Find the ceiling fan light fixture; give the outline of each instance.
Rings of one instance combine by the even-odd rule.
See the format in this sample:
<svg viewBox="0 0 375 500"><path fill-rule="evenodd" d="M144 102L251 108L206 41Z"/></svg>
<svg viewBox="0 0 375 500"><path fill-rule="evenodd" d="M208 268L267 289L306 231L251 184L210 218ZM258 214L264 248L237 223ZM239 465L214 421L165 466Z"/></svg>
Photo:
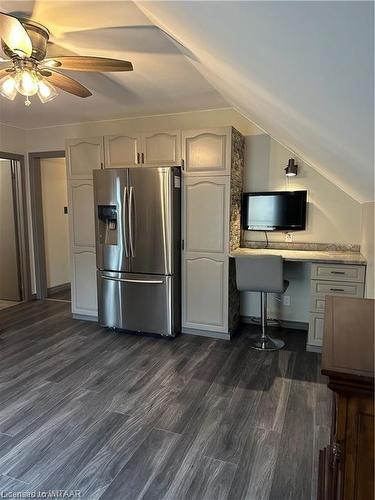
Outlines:
<svg viewBox="0 0 375 500"><path fill-rule="evenodd" d="M8 99L13 101L15 98L17 94L16 83L14 79L11 75L7 75L1 79L0 82L0 94Z"/></svg>
<svg viewBox="0 0 375 500"><path fill-rule="evenodd" d="M43 66L48 67L56 68L61 66L61 62L60 62L56 60L50 59L50 60L43 62Z"/></svg>
<svg viewBox="0 0 375 500"><path fill-rule="evenodd" d="M52 100L58 96L58 93L56 89L52 84L47 81L43 79L38 81L38 89L37 94L41 102L44 103L48 102Z"/></svg>
<svg viewBox="0 0 375 500"><path fill-rule="evenodd" d="M15 80L16 84L16 88L19 93L27 97L34 95L38 92L38 84L39 80L37 75L35 71L27 69L22 69L16 73Z"/></svg>

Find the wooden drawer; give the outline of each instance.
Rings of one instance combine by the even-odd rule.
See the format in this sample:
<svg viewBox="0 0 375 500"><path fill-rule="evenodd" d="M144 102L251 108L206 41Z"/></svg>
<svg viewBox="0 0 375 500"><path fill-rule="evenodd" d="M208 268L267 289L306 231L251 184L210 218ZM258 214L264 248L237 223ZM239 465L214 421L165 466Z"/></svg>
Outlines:
<svg viewBox="0 0 375 500"><path fill-rule="evenodd" d="M313 280L318 279L323 280L342 281L346 281L363 283L365 276L365 266L357 265L341 265L319 264L315 264L313 263L311 267L311 279Z"/></svg>
<svg viewBox="0 0 375 500"><path fill-rule="evenodd" d="M325 309L325 295L340 295L354 297L363 297L364 293L364 285L360 283L337 282L329 281L311 280L310 307L310 311L313 312L324 313Z"/></svg>

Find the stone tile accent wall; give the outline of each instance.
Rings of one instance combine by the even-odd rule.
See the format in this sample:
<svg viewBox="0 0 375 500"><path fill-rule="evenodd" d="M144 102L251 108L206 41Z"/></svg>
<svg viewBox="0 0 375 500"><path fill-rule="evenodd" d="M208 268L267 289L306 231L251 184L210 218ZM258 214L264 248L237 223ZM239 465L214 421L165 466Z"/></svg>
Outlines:
<svg viewBox="0 0 375 500"><path fill-rule="evenodd" d="M236 129L232 128L231 153L231 194L230 217L230 251L237 249L240 245L241 239L241 210L244 170L244 154L245 142L244 138Z"/></svg>

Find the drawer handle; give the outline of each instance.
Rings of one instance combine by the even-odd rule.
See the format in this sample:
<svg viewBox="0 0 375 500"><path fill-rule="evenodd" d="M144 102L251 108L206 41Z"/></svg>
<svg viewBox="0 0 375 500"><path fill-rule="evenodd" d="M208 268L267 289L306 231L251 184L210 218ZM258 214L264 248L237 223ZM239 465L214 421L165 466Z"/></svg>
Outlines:
<svg viewBox="0 0 375 500"><path fill-rule="evenodd" d="M331 274L335 274L344 275L346 274L345 271L331 271Z"/></svg>
<svg viewBox="0 0 375 500"><path fill-rule="evenodd" d="M330 291L345 292L345 290L340 288L330 288Z"/></svg>

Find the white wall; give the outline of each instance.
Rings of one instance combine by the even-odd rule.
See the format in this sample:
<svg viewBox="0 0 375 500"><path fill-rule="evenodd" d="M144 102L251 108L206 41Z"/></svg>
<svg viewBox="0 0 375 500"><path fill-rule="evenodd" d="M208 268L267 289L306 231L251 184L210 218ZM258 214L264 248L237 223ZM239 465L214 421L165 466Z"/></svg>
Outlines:
<svg viewBox="0 0 375 500"><path fill-rule="evenodd" d="M41 159L41 175L42 193L43 213L44 235L46 266L47 287L49 288L70 282L69 243L68 215L64 213L64 206L68 206L67 193L66 164L64 158Z"/></svg>
<svg viewBox="0 0 375 500"><path fill-rule="evenodd" d="M375 222L374 218L375 206L375 202L370 202L362 204L361 242L361 253L367 258L366 283L366 290L365 295L369 298L375 298L375 281L374 277L375 271L374 255L375 251L374 240L374 232Z"/></svg>
<svg viewBox="0 0 375 500"><path fill-rule="evenodd" d="M267 135L258 135L246 137L246 162L244 191L303 190L308 190L308 203L307 226L305 231L295 232L292 240L296 242L359 244L360 238L361 205L338 187L308 165L302 162L287 149ZM284 169L287 165L289 158L295 158L299 166L298 175L294 177L286 177ZM245 234L245 240L264 241L264 232L247 232ZM268 232L269 241L280 242L285 241L285 234L281 232Z"/></svg>
<svg viewBox="0 0 375 500"><path fill-rule="evenodd" d="M15 127L10 126L0 123L0 151L9 153L20 154L24 154L26 145L26 131L22 129Z"/></svg>

